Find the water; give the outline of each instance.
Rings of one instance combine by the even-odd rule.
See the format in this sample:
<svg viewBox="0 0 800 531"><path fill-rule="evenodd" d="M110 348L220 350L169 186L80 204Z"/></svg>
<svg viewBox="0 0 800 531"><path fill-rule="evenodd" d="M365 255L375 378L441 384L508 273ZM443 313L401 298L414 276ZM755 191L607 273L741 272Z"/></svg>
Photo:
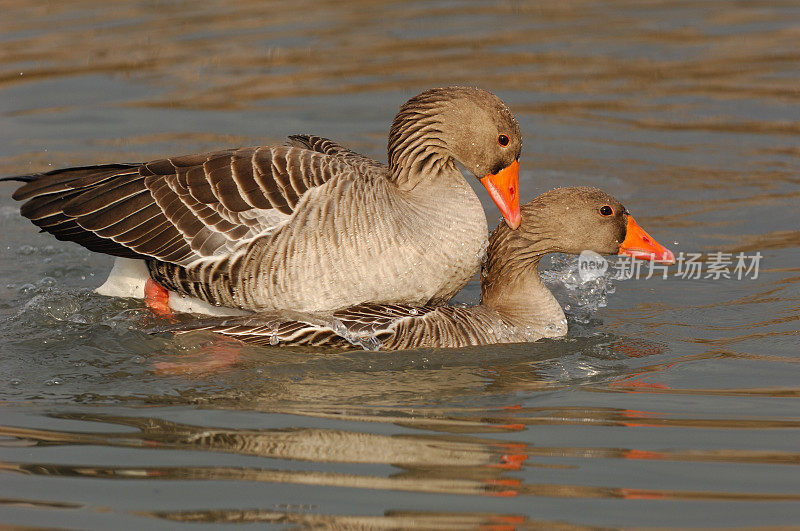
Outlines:
<svg viewBox="0 0 800 531"><path fill-rule="evenodd" d="M0 336L0 523L92 529L259 524L285 527L504 528L550 526L783 526L800 523L798 322L800 293L798 207L800 10L795 2L377 2L365 7L313 2L172 3L83 1L39 6L5 0L0 25L0 175L88 163L145 160L164 155L281 141L290 132L320 133L383 160L387 127L399 104L426 87L457 83L479 85L496 92L514 108L526 136L521 171L523 200L558 185L597 185L618 197L647 231L675 252L762 253L758 279L685 278L576 281L576 259L554 258L549 281L568 311L570 335L564 340L461 350L344 353L246 347L201 333L170 339L141 332L161 322L134 301L110 300L90 293L110 268L110 260L44 235L17 215L10 184L0 185ZM480 293L475 281L456 300L471 303ZM482 188L478 189L493 225L499 217Z"/></svg>

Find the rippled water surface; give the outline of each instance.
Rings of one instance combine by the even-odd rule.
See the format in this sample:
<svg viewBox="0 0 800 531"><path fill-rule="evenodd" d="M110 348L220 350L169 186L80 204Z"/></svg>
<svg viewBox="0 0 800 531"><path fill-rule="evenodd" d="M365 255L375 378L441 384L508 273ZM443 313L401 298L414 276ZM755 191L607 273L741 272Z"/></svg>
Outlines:
<svg viewBox="0 0 800 531"><path fill-rule="evenodd" d="M800 309L800 105L800 7L795 1L597 2L204 2L119 1L29 2L4 0L0 20L0 175L31 172L70 165L148 159L166 155L273 142L298 131L322 134L383 160L387 127L399 104L426 87L457 83L479 85L500 94L517 114L525 135L521 182L523 200L560 184L594 185L617 196L652 235L676 252L762 253L758 279L601 279L575 285L575 259L554 258L547 278L568 310L571 330L566 340L460 350L332 353L246 347L202 334L175 338L149 336L141 331L160 322L136 302L92 295L112 261L40 233L18 214L11 183L0 183L0 477L0 524L93 529L257 524L289 527L440 528L785 526L800 523L800 357L797 346ZM203 366L212 352L239 360L227 367ZM478 191L493 225L498 217L483 189ZM457 299L471 303L480 291L474 282Z"/></svg>

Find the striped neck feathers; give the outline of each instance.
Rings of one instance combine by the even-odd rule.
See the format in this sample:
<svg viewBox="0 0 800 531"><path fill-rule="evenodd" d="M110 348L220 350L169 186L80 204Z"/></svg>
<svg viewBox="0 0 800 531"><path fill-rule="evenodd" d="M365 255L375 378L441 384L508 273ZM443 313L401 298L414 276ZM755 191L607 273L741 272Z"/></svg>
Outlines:
<svg viewBox="0 0 800 531"><path fill-rule="evenodd" d="M423 180L437 175L445 170L456 169L452 154L447 146L441 120L442 102L424 92L403 105L394 120L390 130L388 148L388 158L392 180L402 189L412 189Z"/></svg>

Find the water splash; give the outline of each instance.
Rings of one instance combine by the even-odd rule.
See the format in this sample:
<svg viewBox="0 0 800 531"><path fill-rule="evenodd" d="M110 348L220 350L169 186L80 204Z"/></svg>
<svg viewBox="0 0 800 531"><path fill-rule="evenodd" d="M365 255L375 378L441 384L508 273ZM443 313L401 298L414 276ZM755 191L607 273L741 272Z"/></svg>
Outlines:
<svg viewBox="0 0 800 531"><path fill-rule="evenodd" d="M483 241L481 246L477 252L476 255L480 260L482 264L485 264L488 258L488 253L487 253L489 245L489 240L488 238Z"/></svg>
<svg viewBox="0 0 800 531"><path fill-rule="evenodd" d="M269 343L270 345L274 346L279 344L278 332L277 328L273 330L271 336L270 334Z"/></svg>
<svg viewBox="0 0 800 531"><path fill-rule="evenodd" d="M588 324L593 314L600 308L607 306L608 295L613 294L616 290L616 286L612 278L611 268L595 278L582 278L579 273L578 258L570 255L558 254L550 256L550 264L545 264L540 270L540 275L543 281L559 300L566 314L579 323Z"/></svg>
<svg viewBox="0 0 800 531"><path fill-rule="evenodd" d="M364 331L356 333L348 329L346 325L340 320L335 318L331 318L329 324L332 330L338 335L353 345L368 351L376 351L380 350L382 343L373 332Z"/></svg>

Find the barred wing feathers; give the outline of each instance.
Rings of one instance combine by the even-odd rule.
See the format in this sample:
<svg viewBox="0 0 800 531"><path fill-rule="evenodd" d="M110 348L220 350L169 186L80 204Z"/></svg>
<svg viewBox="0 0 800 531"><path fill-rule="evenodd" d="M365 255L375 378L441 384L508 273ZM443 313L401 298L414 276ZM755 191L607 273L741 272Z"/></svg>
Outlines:
<svg viewBox="0 0 800 531"><path fill-rule="evenodd" d="M322 317L292 312L262 313L239 317L207 319L163 327L152 331L182 333L197 330L207 330L248 343L265 346L290 345L319 347L324 346L347 348L358 347L369 349L395 350L424 347L459 347L497 342L496 328L503 325L498 322L496 314L474 307L389 305L375 304L363 304L334 312L331 316Z"/></svg>
<svg viewBox="0 0 800 531"><path fill-rule="evenodd" d="M327 138L311 135L299 134L297 135L292 135L288 137L288 144L292 146L304 148L338 158L346 162L355 168L358 172L366 175L372 172L385 173L389 172L388 166L368 157L353 151Z"/></svg>
<svg viewBox="0 0 800 531"><path fill-rule="evenodd" d="M151 259L183 265L228 254L244 242L275 230L288 221L301 198L309 189L320 185L339 175L357 175L357 169L345 158L302 147L284 146L267 146L223 151L164 159L142 164L114 164L62 169L38 175L15 178L27 182L15 192L14 198L25 202L20 212L39 227L62 240L74 241L92 250L123 257Z"/></svg>

